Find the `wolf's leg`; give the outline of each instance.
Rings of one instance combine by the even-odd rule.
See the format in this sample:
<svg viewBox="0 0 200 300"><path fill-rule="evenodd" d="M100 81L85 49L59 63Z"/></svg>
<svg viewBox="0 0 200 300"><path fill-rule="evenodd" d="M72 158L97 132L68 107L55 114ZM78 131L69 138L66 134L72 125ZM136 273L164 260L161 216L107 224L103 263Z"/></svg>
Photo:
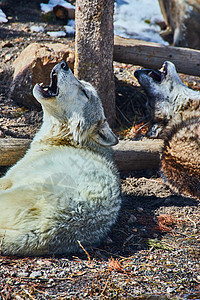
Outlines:
<svg viewBox="0 0 200 300"><path fill-rule="evenodd" d="M0 190L5 190L11 187L12 185L12 183L10 179L4 178L0 178Z"/></svg>

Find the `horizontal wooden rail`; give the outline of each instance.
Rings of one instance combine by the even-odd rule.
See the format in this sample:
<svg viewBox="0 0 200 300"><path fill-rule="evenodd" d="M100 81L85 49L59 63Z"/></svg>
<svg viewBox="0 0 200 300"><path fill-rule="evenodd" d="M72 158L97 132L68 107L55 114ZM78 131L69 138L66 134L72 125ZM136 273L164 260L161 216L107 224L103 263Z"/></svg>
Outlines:
<svg viewBox="0 0 200 300"><path fill-rule="evenodd" d="M126 171L146 169L158 169L160 160L160 152L163 144L162 140L154 140L146 139L139 141L120 141L119 144L113 147L114 157L117 166L120 171ZM30 145L31 141L30 139L6 138L2 138L4 139L0 139L0 166L11 166L19 160L25 153Z"/></svg>
<svg viewBox="0 0 200 300"><path fill-rule="evenodd" d="M139 40L124 38L115 35L114 44L114 61L132 64L142 66L146 68L153 68L157 69L160 68L164 61L170 61L174 63L176 67L177 72L191 75L200 76L200 51L187 48L174 47L161 45L156 43L152 43Z"/></svg>

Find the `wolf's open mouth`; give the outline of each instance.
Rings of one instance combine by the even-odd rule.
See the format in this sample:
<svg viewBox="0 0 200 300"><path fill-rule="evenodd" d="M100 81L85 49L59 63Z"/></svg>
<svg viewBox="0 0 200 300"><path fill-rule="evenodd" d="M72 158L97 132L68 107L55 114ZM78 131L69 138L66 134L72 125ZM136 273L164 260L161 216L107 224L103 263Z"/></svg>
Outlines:
<svg viewBox="0 0 200 300"><path fill-rule="evenodd" d="M156 81L158 82L162 82L162 81L167 74L167 68L166 64L163 64L163 65L160 70L144 70L146 74L152 78Z"/></svg>
<svg viewBox="0 0 200 300"><path fill-rule="evenodd" d="M46 98L54 97L58 95L59 90L57 86L57 73L54 71L52 71L51 74L51 81L49 86L42 85L44 84L42 83L40 84L40 88L41 86L43 96Z"/></svg>

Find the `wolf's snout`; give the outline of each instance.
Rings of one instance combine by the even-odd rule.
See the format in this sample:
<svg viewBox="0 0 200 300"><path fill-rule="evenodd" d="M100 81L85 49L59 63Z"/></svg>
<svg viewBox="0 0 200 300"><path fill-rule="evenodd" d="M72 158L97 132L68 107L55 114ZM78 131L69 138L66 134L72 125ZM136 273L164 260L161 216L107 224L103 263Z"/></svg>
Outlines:
<svg viewBox="0 0 200 300"><path fill-rule="evenodd" d="M142 71L140 70L136 70L134 73L134 75L136 78L137 80L139 77L139 73Z"/></svg>
<svg viewBox="0 0 200 300"><path fill-rule="evenodd" d="M63 61L60 63L61 68L66 71L70 70L69 69L69 67L67 63L68 62Z"/></svg>

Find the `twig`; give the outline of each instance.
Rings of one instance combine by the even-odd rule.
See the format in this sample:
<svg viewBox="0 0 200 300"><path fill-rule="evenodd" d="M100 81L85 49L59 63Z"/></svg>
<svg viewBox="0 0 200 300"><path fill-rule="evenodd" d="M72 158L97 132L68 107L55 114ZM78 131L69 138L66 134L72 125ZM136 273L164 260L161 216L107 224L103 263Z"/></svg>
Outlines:
<svg viewBox="0 0 200 300"><path fill-rule="evenodd" d="M128 123L131 125L132 125L132 123L123 113L117 105L116 107L117 109Z"/></svg>
<svg viewBox="0 0 200 300"><path fill-rule="evenodd" d="M100 295L100 297L103 296L108 284L109 278L108 278L102 291Z"/></svg>
<svg viewBox="0 0 200 300"><path fill-rule="evenodd" d="M196 229L197 227L196 222L192 220L188 215L187 218L187 219L194 224L194 228Z"/></svg>
<svg viewBox="0 0 200 300"><path fill-rule="evenodd" d="M85 248L83 246L79 240L77 241L79 245L86 254L88 259L89 263L91 262L91 258L89 254Z"/></svg>
<svg viewBox="0 0 200 300"><path fill-rule="evenodd" d="M37 299L35 298L25 289L22 290L24 291L26 295L28 295L30 299L35 300Z"/></svg>
<svg viewBox="0 0 200 300"><path fill-rule="evenodd" d="M145 126L150 124L150 122L146 122L146 123L140 126L136 131L136 132L140 131L144 126L145 128Z"/></svg>

